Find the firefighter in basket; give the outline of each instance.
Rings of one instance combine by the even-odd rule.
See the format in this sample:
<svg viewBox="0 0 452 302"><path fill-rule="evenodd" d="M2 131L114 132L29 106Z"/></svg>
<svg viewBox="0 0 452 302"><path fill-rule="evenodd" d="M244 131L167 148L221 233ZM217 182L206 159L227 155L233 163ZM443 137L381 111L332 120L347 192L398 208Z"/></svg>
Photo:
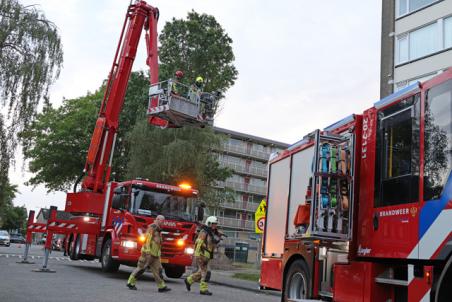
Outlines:
<svg viewBox="0 0 452 302"><path fill-rule="evenodd" d="M210 271L208 271L208 265L210 260L213 259L213 254L216 246L220 241L223 234L219 232L217 228L218 224L218 220L216 216L211 216L206 219L206 225L203 226L198 235L195 245L195 259L198 269L184 280L187 290L191 291L191 285L196 282L200 282L200 294L203 295L213 295L208 289L208 282L210 278Z"/></svg>
<svg viewBox="0 0 452 302"><path fill-rule="evenodd" d="M136 269L130 275L127 285L129 289L136 290L136 279L143 274L148 267L150 268L158 287L158 292L166 292L171 290L166 286L161 274L161 264L160 260L162 239L161 234L161 226L165 219L163 215L158 215L153 224L150 225L146 231L145 237L145 241L141 250L141 255L138 261Z"/></svg>

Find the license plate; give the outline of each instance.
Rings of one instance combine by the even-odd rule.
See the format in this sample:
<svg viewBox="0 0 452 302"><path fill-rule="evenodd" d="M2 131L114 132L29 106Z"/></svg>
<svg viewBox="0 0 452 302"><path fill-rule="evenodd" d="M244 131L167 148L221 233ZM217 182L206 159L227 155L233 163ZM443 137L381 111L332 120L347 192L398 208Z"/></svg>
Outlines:
<svg viewBox="0 0 452 302"><path fill-rule="evenodd" d="M161 258L160 261L161 259L161 263L169 263L169 259Z"/></svg>

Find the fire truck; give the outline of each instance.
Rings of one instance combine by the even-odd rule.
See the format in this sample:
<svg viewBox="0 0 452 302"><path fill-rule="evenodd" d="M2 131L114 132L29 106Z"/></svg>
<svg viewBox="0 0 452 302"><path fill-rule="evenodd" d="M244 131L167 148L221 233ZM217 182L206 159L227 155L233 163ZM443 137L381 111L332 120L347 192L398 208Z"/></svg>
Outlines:
<svg viewBox="0 0 452 302"><path fill-rule="evenodd" d="M314 131L287 149L273 155L269 161L266 223L263 241L260 287L282 291L282 301L373 301L452 301L452 68L423 83L417 82L380 100L361 114L353 114L321 130Z"/></svg>
<svg viewBox="0 0 452 302"><path fill-rule="evenodd" d="M159 213L166 217L162 233L163 237L161 261L167 277L179 278L185 271L185 266L191 265L194 241L198 222L203 219L204 208L195 202L199 192L186 183L176 186L151 182L147 180L138 179L121 182L110 181L111 168L118 127L118 121L141 34L144 30L147 49L147 58L146 62L150 69L150 82L148 116L149 124L163 128L188 126L203 127L211 123L216 106L216 100L213 94L191 90L189 95L175 92L171 89L180 84L173 80L158 82L157 24L160 11L143 1L135 1L127 10L114 60L109 76L103 101L101 105L89 148L84 170L74 186L74 193L67 193L65 211L72 215L70 219L62 220L57 218L56 208L52 207L50 217L46 224L34 222L34 211L30 212L27 228L26 255L30 246L33 232L46 233L45 258L41 271L48 271L47 262L52 243L53 234L66 234L65 251L71 259L100 259L103 271L110 272L117 271L120 264L133 265L137 262L145 238L144 232ZM81 190L76 189L81 181Z"/></svg>

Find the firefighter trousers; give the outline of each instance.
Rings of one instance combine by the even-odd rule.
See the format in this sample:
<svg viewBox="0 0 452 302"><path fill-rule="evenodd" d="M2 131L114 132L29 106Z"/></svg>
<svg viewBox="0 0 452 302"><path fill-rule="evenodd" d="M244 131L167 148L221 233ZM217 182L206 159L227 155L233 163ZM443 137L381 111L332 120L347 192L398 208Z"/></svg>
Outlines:
<svg viewBox="0 0 452 302"><path fill-rule="evenodd" d="M159 289L166 287L166 286L160 274L161 269L161 265L160 258L151 255L146 253L142 253L138 261L137 266L130 276L128 280L128 284L135 285L137 278L141 276L146 270L149 267L153 275Z"/></svg>
<svg viewBox="0 0 452 302"><path fill-rule="evenodd" d="M208 290L208 286L206 278L208 269L208 264L210 259L207 258L202 256L198 256L197 258L196 256L196 261L198 268L198 270L194 273L187 277L188 284L192 284L196 282L200 282L200 292L204 292Z"/></svg>

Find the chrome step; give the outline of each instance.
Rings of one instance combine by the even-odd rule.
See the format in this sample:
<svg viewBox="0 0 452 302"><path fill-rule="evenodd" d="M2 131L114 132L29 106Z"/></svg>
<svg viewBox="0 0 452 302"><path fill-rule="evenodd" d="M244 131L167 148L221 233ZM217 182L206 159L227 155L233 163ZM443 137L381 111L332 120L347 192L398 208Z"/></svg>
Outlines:
<svg viewBox="0 0 452 302"><path fill-rule="evenodd" d="M375 280L378 283L382 284L386 284L400 286L408 286L408 281L406 280L402 280L389 278L381 277L376 277Z"/></svg>
<svg viewBox="0 0 452 302"><path fill-rule="evenodd" d="M407 280L397 279L394 278L394 270L393 268L389 268L386 270L377 277L375 278L375 282L382 284L385 284L399 286L408 286L409 282Z"/></svg>

